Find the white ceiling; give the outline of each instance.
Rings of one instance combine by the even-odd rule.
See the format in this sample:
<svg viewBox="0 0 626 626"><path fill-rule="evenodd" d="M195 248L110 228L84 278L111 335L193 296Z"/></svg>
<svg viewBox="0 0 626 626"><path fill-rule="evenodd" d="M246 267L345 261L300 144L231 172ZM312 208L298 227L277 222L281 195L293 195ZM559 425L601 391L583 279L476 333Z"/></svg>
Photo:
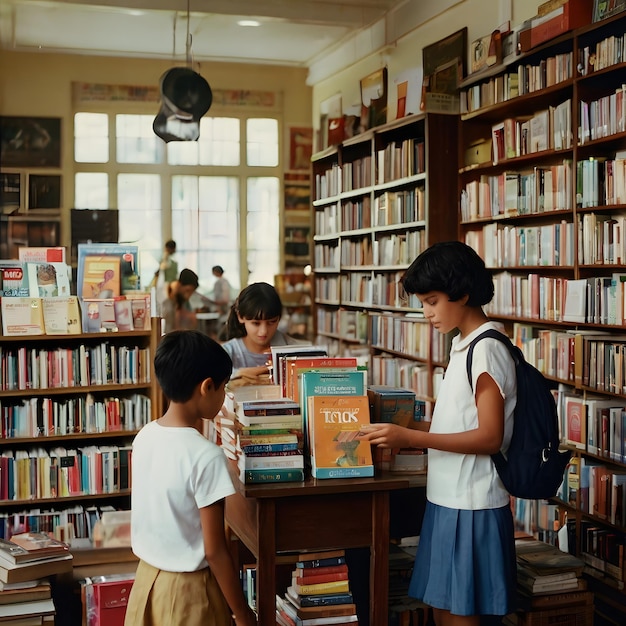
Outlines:
<svg viewBox="0 0 626 626"><path fill-rule="evenodd" d="M8 50L50 52L187 60L188 51L192 61L232 61L308 67L319 58L384 17L389 11L412 0L97 0L0 0L0 48ZM242 19L256 19L261 23L259 27L239 26L237 21Z"/></svg>

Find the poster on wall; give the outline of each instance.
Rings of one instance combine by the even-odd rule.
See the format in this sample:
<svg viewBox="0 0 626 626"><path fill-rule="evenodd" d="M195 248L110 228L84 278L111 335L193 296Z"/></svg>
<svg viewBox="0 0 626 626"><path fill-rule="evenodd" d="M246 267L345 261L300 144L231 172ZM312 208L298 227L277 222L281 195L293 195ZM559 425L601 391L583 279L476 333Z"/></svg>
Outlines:
<svg viewBox="0 0 626 626"><path fill-rule="evenodd" d="M4 167L52 167L59 168L61 164L61 118L18 117L2 116L0 120L0 152L2 156L2 163Z"/></svg>
<svg viewBox="0 0 626 626"><path fill-rule="evenodd" d="M458 114L460 110L459 86L466 73L467 41L467 27L464 28L433 44L423 48L423 68L424 74L421 107L423 111L451 114Z"/></svg>
<svg viewBox="0 0 626 626"><path fill-rule="evenodd" d="M311 158L313 151L313 129L309 127L291 127L289 130L289 169L293 171L309 171L311 164Z"/></svg>

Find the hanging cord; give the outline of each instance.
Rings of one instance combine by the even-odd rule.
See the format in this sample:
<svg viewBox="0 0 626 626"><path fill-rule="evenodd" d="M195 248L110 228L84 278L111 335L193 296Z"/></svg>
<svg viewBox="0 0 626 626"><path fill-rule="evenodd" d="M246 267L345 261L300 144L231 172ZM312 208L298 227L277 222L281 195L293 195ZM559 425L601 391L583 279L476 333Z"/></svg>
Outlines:
<svg viewBox="0 0 626 626"><path fill-rule="evenodd" d="M188 67L191 68L192 63L191 54L191 49L192 37L190 33L190 0L187 0L187 20L186 43L186 62Z"/></svg>

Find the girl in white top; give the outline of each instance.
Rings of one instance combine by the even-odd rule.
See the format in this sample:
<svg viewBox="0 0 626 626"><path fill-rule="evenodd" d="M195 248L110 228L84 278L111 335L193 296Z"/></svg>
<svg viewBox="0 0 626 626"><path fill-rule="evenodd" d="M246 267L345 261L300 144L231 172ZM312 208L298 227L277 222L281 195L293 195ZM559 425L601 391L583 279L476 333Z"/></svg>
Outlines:
<svg viewBox="0 0 626 626"><path fill-rule="evenodd" d="M365 429L364 437L373 444L388 448L428 448L427 502L409 594L434 608L436 626L479 626L482 616L502 616L514 610L516 575L513 523L508 494L502 485L490 455L500 450L505 454L510 442L517 387L514 364L505 346L497 340L488 338L476 343L472 367L473 393L468 380L466 366L467 348L473 339L488 328L501 328L489 320L481 308L494 297L492 276L478 255L467 245L456 241L435 244L416 258L401 281L406 292L416 294L422 303L425 317L440 333L459 332L452 341L449 362L434 410L429 432L410 429L391 424L373 424Z"/></svg>

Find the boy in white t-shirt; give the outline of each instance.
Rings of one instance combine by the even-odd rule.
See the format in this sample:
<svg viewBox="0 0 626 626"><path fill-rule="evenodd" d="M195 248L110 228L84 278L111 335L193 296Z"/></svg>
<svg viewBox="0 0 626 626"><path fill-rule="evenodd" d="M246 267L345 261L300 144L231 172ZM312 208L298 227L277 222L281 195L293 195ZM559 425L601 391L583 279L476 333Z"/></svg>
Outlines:
<svg viewBox="0 0 626 626"><path fill-rule="evenodd" d="M155 374L169 404L164 416L144 426L134 439L132 454L131 539L133 551L140 559L125 618L125 626L231 626L233 619L236 626L251 626L257 623L255 614L245 601L238 574L227 546L224 523L224 498L235 492L221 448L201 435L203 419L213 419L222 407L225 395L224 387L232 372L232 362L221 346L204 334L192 329L168 332L159 342L154 360Z"/></svg>

